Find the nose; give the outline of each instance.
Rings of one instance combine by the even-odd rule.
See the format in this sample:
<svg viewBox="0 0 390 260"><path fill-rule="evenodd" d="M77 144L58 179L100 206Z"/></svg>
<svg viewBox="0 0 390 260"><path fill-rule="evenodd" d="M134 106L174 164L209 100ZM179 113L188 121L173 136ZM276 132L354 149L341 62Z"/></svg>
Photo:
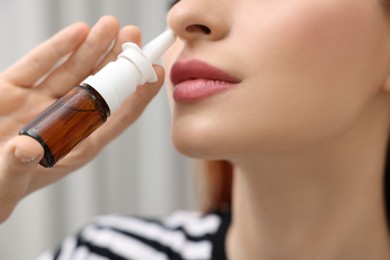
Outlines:
<svg viewBox="0 0 390 260"><path fill-rule="evenodd" d="M170 10L167 17L167 22L169 26L182 40L190 42L202 39L202 40L215 41L222 39L229 33L229 19L228 5L220 0L181 0L175 5Z"/></svg>

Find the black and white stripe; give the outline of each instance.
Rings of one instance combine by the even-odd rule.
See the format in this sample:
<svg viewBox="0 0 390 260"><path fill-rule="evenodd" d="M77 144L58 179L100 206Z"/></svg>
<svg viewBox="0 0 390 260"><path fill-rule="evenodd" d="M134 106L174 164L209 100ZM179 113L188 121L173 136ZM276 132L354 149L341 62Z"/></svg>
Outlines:
<svg viewBox="0 0 390 260"><path fill-rule="evenodd" d="M38 260L70 260L79 260L126 259L153 260L186 259L190 260L213 259L217 255L223 259L224 257L224 240L226 233L226 229L230 222L230 214L212 213L203 215L195 212L179 211L160 221L150 220L134 217L113 215L109 216L100 217L82 229L77 235L67 238L60 247L54 254L47 253L41 256Z"/></svg>

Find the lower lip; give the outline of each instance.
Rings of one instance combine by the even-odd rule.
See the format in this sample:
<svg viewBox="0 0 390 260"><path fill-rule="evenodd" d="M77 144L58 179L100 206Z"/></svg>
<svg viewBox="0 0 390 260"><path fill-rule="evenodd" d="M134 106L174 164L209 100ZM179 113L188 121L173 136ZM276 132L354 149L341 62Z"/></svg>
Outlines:
<svg viewBox="0 0 390 260"><path fill-rule="evenodd" d="M173 95L174 101L193 101L201 99L218 94L230 89L236 85L236 83L234 83L223 81L204 79L196 79L192 80L188 80L175 85Z"/></svg>

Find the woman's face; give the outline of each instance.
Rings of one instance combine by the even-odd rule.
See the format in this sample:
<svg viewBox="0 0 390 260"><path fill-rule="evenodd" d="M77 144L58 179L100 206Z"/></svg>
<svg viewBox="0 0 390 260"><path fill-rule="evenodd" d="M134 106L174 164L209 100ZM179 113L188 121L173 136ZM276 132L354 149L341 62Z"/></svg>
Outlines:
<svg viewBox="0 0 390 260"><path fill-rule="evenodd" d="M384 95L381 89L389 69L389 34L383 9L377 0L217 0L181 0L168 13L168 25L178 34L178 39L164 56L168 77L168 94L172 102L173 117L172 126L173 141L178 150L190 156L206 159L231 159L273 152L289 151L326 142L343 134L352 126L380 95Z"/></svg>

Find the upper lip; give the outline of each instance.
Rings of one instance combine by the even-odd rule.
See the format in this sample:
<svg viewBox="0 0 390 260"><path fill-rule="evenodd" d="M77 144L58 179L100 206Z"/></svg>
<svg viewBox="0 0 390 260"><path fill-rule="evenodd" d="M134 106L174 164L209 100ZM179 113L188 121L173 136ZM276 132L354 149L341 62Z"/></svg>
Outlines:
<svg viewBox="0 0 390 260"><path fill-rule="evenodd" d="M171 70L170 76L172 84L176 85L184 81L190 80L201 79L229 82L230 83L238 83L241 81L235 77L231 75L227 72L203 61L195 59L191 60L179 61L174 64Z"/></svg>

